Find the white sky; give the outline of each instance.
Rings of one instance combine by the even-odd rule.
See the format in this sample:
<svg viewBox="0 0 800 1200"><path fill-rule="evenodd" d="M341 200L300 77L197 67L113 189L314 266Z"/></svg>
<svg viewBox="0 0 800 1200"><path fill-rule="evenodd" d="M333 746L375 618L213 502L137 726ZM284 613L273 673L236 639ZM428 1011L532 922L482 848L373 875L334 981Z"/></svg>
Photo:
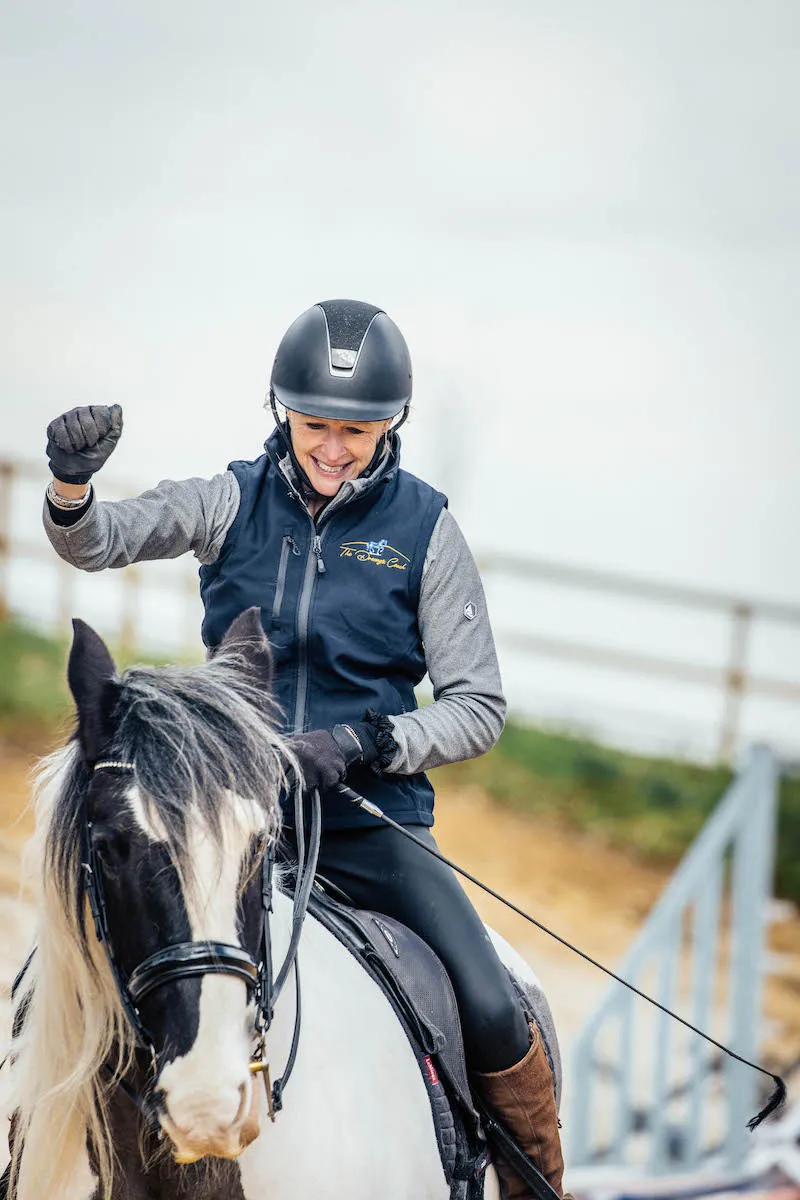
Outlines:
<svg viewBox="0 0 800 1200"><path fill-rule="evenodd" d="M260 408L277 339L296 315L316 299L349 294L384 306L405 330L415 363L416 415L405 439L407 465L446 487L473 543L794 601L800 599L800 404L797 397L800 194L800 5L794 0L586 0L306 4L56 2L4 5L0 43L0 145L3 163L0 400L2 450L35 459L49 418L75 402L121 402L127 421L114 472L147 485L164 475L211 474L233 457L256 457L269 425ZM772 655L800 678L798 639Z"/></svg>

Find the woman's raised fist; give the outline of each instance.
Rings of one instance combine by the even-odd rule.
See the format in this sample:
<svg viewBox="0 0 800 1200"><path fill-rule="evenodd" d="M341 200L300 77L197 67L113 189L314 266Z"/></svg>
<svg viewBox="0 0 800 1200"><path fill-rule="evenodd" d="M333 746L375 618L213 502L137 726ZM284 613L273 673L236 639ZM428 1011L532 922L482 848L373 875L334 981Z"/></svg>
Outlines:
<svg viewBox="0 0 800 1200"><path fill-rule="evenodd" d="M121 405L115 404L111 406L95 405L74 408L56 418L48 425L46 450L50 468L55 478L66 484L87 484L94 473L100 469L111 455L122 432L123 421Z"/></svg>

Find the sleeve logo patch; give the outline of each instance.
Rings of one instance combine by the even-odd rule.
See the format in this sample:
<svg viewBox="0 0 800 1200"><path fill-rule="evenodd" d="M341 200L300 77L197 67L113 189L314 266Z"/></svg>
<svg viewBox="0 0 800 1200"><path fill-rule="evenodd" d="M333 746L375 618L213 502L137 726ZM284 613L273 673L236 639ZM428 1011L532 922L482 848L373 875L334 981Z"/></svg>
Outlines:
<svg viewBox="0 0 800 1200"><path fill-rule="evenodd" d="M374 541L351 541L340 546L340 558L354 558L360 562L371 563L377 566L383 566L389 569L406 570L410 559L388 543L386 538Z"/></svg>
<svg viewBox="0 0 800 1200"><path fill-rule="evenodd" d="M477 606L472 602L468 602L464 607L464 616L471 622L477 614Z"/></svg>

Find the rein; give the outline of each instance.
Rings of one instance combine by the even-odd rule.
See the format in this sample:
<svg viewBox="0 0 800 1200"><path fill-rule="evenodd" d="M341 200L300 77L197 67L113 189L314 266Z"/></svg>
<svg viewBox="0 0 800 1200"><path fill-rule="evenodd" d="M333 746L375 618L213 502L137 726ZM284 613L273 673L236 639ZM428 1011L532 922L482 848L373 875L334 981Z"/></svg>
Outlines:
<svg viewBox="0 0 800 1200"><path fill-rule="evenodd" d="M261 896L262 916L258 962L242 947L215 941L181 942L162 948L146 958L126 978L115 958L109 930L106 901L91 836L92 825L84 805L82 837L82 880L97 936L106 957L119 998L137 1045L150 1056L153 1086L158 1070L155 1042L143 1021L138 1004L154 991L181 979L223 974L241 979L255 1005L254 1025L256 1045L250 1060L251 1074L263 1073L270 1119L282 1108L282 1094L294 1066L299 1042L301 1013L298 947L317 864L321 827L320 793L313 791L308 857L305 853L304 819L301 790L295 789L295 817L298 834L298 871L294 898L290 941L284 961L275 977L273 970L272 943L270 924L273 893L274 845L271 841L262 860ZM296 1011L291 1048L283 1075L271 1085L266 1057L266 1035L272 1023L275 1005L291 969L295 969ZM152 1099L140 1095L125 1079L118 1078L107 1064L104 1070L162 1136ZM135 772L135 763L102 759L94 765L93 771Z"/></svg>

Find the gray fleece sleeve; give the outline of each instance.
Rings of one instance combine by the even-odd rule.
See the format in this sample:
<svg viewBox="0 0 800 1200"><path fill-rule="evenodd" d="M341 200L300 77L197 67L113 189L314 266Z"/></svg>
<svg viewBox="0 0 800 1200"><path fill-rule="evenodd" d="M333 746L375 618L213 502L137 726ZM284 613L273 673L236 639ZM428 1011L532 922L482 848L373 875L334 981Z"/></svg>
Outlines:
<svg viewBox="0 0 800 1200"><path fill-rule="evenodd" d="M48 538L60 557L75 567L91 572L126 566L139 561L174 558L191 550L203 565L215 561L238 510L240 495L238 482L232 472L227 471L208 479L196 478L180 481L166 480L135 498L116 501L91 501L85 515L74 524L66 527L55 523L45 500L43 519Z"/></svg>
<svg viewBox="0 0 800 1200"><path fill-rule="evenodd" d="M419 604L418 617L429 676L433 687L434 702L412 713L391 717L393 735L400 749L388 768L389 772L407 774L478 756L493 747L503 729L506 709L495 647L480 576L464 536L452 515L444 508L433 531L426 556Z"/></svg>

